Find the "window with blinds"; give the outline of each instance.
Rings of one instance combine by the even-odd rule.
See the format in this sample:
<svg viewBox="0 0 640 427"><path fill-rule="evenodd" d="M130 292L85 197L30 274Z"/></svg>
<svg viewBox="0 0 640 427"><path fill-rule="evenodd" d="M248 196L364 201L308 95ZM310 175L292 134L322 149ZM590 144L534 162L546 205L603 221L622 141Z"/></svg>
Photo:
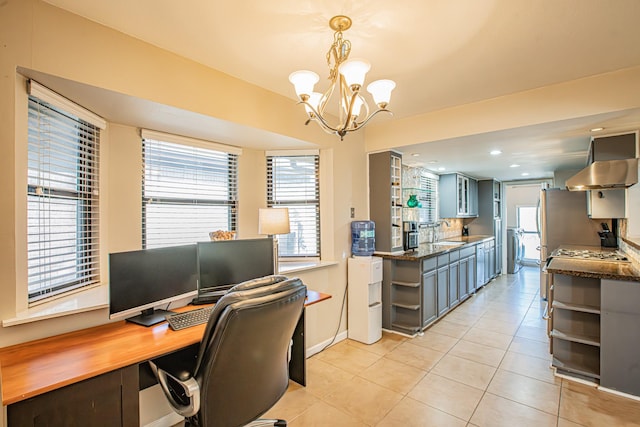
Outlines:
<svg viewBox="0 0 640 427"><path fill-rule="evenodd" d="M278 236L279 250L279 257L320 257L320 213L319 190L319 154L305 154L303 155L267 155L267 207L287 207L289 211L291 233Z"/></svg>
<svg viewBox="0 0 640 427"><path fill-rule="evenodd" d="M99 226L98 173L100 128L35 96L31 95L29 99L28 118L27 240L28 298L30 303L99 281Z"/></svg>
<svg viewBox="0 0 640 427"><path fill-rule="evenodd" d="M420 177L420 202L422 207L419 209L420 223L434 223L438 221L438 189L439 177L426 171L422 171Z"/></svg>
<svg viewBox="0 0 640 427"><path fill-rule="evenodd" d="M155 133L150 137L143 132L143 195L142 200L143 228L143 248L154 248L185 244L209 240L209 233L217 230L236 231L237 193L237 154L228 152L180 143L165 141L161 134Z"/></svg>

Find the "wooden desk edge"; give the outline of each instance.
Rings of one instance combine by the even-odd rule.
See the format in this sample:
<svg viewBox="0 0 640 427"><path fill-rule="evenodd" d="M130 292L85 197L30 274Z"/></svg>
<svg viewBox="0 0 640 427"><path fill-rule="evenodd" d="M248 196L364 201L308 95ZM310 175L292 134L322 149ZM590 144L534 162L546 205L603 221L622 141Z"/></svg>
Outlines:
<svg viewBox="0 0 640 427"><path fill-rule="evenodd" d="M166 323L147 328L132 324L128 324L123 320L74 331L63 334L14 345L0 349L0 392L2 396L2 404L6 406L72 384L91 378L175 351L198 342L204 331L205 325L200 325L181 331L171 331ZM16 392L11 393L11 387L7 387L6 376L11 376L11 371L14 365L19 369L29 363L20 361L27 359L24 354L37 355L49 354L51 347L63 339L73 343L86 337L96 338L95 330L104 334L121 331L136 330L143 332L148 332L152 336L158 334L181 334L180 340L170 342L170 344L144 354L134 354L128 357L117 358L117 362L112 362L108 364L90 364L91 368L83 370L59 380L53 380L37 386L30 387L26 386L18 387ZM332 295L311 290L308 290L305 302L305 307L330 299ZM191 305L180 308L184 310L193 309ZM39 371L39 375L46 375L46 372ZM69 362L74 365L73 361Z"/></svg>

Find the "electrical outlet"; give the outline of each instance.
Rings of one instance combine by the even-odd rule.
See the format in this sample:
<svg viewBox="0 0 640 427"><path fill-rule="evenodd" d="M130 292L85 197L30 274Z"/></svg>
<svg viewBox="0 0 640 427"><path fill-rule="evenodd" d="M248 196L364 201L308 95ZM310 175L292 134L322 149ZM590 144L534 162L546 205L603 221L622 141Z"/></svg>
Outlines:
<svg viewBox="0 0 640 427"><path fill-rule="evenodd" d="M350 216L352 219L355 218L355 208L351 207L350 210Z"/></svg>

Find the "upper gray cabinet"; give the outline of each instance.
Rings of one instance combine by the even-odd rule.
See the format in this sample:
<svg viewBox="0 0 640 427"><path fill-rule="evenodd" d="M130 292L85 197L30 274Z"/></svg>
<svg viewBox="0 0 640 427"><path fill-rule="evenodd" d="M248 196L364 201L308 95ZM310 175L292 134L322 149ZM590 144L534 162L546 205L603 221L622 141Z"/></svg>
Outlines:
<svg viewBox="0 0 640 427"><path fill-rule="evenodd" d="M440 218L461 218L476 217L478 213L477 181L473 178L457 173L440 175L439 186L439 202L440 200L439 215Z"/></svg>

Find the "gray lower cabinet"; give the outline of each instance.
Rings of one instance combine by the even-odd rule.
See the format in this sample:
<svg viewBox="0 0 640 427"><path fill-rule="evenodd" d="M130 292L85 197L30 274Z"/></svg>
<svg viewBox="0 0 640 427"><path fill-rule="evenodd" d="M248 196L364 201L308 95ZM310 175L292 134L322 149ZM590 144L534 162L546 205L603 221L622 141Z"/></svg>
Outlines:
<svg viewBox="0 0 640 427"><path fill-rule="evenodd" d="M600 385L606 388L634 395L640 396L640 286L639 282L610 280L605 279L601 280L601 314L600 353Z"/></svg>
<svg viewBox="0 0 640 427"><path fill-rule="evenodd" d="M433 269L432 270L424 273L422 277L423 289L422 326L425 327L434 321L435 321L438 315L437 304L437 270Z"/></svg>
<svg viewBox="0 0 640 427"><path fill-rule="evenodd" d="M449 269L448 265L438 268L437 273L437 306L438 316L441 316L447 312L449 308L448 297L449 273Z"/></svg>
<svg viewBox="0 0 640 427"><path fill-rule="evenodd" d="M475 292L476 274L476 245L472 244L459 249L450 250L443 254L421 259L399 259L392 256L387 257L383 255L382 318L382 328L410 335L414 335L427 327Z"/></svg>
<svg viewBox="0 0 640 427"><path fill-rule="evenodd" d="M448 284L449 292L449 309L456 305L460 302L459 293L459 261L452 261L449 265L449 286Z"/></svg>
<svg viewBox="0 0 640 427"><path fill-rule="evenodd" d="M597 383L602 387L631 395L640 396L640 371L639 367L640 340L640 282L624 281L583 277L553 273L552 288L550 299L552 309L550 318L552 363L559 373Z"/></svg>
<svg viewBox="0 0 640 427"><path fill-rule="evenodd" d="M469 258L461 258L459 262L458 288L458 293L460 300L464 300L470 293L469 286L469 272L468 270Z"/></svg>

